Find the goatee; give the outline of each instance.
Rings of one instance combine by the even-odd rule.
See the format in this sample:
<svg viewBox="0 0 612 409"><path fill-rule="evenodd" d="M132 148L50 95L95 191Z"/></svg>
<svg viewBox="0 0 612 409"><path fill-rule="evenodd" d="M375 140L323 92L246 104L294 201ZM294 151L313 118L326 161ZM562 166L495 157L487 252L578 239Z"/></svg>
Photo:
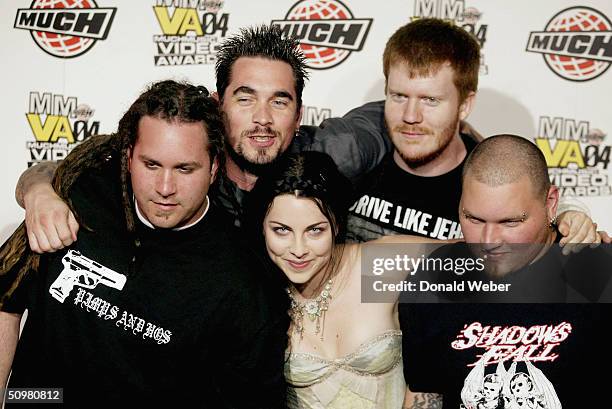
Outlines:
<svg viewBox="0 0 612 409"><path fill-rule="evenodd" d="M260 163L251 161L235 150L233 147L226 143L226 150L231 160L234 161L239 168L253 175L260 176L265 172L274 164L279 160L283 153L279 152L274 158L267 162ZM268 154L265 151L261 153L257 152L258 156L264 156Z"/></svg>

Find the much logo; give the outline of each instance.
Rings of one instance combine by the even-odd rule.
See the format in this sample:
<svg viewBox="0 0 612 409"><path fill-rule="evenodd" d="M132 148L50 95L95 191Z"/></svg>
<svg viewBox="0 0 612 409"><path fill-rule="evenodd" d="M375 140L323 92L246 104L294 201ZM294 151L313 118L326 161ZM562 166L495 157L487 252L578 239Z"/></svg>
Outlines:
<svg viewBox="0 0 612 409"><path fill-rule="evenodd" d="M603 196L612 195L612 188L607 171L610 162L612 146L603 144L607 135L601 130L596 128L591 128L588 121L579 121L569 118L542 116L539 120L539 130L535 142L544 155L548 166L551 182L559 187L561 196Z"/></svg>
<svg viewBox="0 0 612 409"><path fill-rule="evenodd" d="M481 52L486 42L488 25L479 22L483 14L475 7L467 7L464 0L416 0L414 4L414 14L413 19L424 18L438 18L453 22L458 26L464 29L475 36L479 43L481 48L480 69L480 74L488 74L488 67L485 62L485 55Z"/></svg>
<svg viewBox="0 0 612 409"><path fill-rule="evenodd" d="M163 66L216 64L216 53L220 44L225 38L228 27L229 13L218 13L224 3L220 1L191 0L187 1L175 0L171 1L157 0L153 9L161 30L163 34L154 36L153 40L156 45L156 53L154 57L154 66Z"/></svg>
<svg viewBox="0 0 612 409"><path fill-rule="evenodd" d="M29 153L28 166L44 161L64 159L73 148L93 134L99 133L100 121L90 121L95 111L89 106L78 102L77 97L65 97L59 94L31 92L29 98L29 108L26 117L35 141L27 141L26 146Z"/></svg>
<svg viewBox="0 0 612 409"><path fill-rule="evenodd" d="M29 30L35 43L45 52L55 57L64 58L73 58L81 55L90 50L97 41L106 39L110 29L117 8L99 8L94 0L34 0L31 4L29 9L18 9L13 28Z"/></svg>
<svg viewBox="0 0 612 409"><path fill-rule="evenodd" d="M313 69L327 69L337 66L346 60L353 52L362 50L373 19L369 18L361 19L356 19L348 7L338 0L301 0L294 4L287 13L284 20L272 20L272 25L280 26L285 36L295 37L300 42L300 46L307 61L306 65Z"/></svg>
<svg viewBox="0 0 612 409"><path fill-rule="evenodd" d="M612 61L612 24L608 17L599 11L589 7L580 6L565 9L553 16L546 26L544 31L531 32L527 44L526 51L543 54L544 61L553 72L562 78L572 81L588 81L598 77L608 70Z"/></svg>

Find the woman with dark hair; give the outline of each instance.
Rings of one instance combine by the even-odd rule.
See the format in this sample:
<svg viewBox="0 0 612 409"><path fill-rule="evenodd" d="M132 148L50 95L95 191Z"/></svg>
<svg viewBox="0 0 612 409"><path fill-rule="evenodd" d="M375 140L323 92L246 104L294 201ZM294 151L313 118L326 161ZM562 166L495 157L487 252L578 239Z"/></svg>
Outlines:
<svg viewBox="0 0 612 409"><path fill-rule="evenodd" d="M285 373L289 386L287 405L291 408L402 408L406 389L402 371L401 336L397 315L397 303L361 303L361 288L360 244L344 244L346 217L351 198L351 183L341 175L331 157L317 152L306 152L299 154L285 155L264 175L259 178L248 199L243 225L287 278L287 291L291 301L290 314L292 321Z"/></svg>

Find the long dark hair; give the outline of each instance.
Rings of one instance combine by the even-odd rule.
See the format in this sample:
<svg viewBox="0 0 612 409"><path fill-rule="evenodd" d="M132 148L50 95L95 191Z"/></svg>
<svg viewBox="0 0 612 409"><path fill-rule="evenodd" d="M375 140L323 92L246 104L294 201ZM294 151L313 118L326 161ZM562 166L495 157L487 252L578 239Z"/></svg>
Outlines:
<svg viewBox="0 0 612 409"><path fill-rule="evenodd" d="M224 128L218 105L205 87L171 80L167 80L154 83L137 98L120 120L117 133L91 137L73 150L69 156L62 162L55 173L52 184L59 196L65 201L83 228L88 228L80 219L70 199L69 193L74 182L87 169L101 168L111 157L120 158L121 171L122 198L127 232L133 232L135 228L133 207L131 203L131 188L128 167L128 149L133 147L137 140L139 120L145 116L151 116L169 121L190 122L203 122L208 136L208 150L211 166L215 158L219 158L219 167L223 166L223 148ZM10 297L28 272L38 270L39 256L30 250L25 226L23 222L0 250L0 306Z"/></svg>
<svg viewBox="0 0 612 409"><path fill-rule="evenodd" d="M265 249L265 240L262 232L264 220L275 198L284 194L290 194L297 197L310 199L315 203L321 212L329 221L332 228L334 248L330 262L321 281L322 285L335 274L343 253L346 231L348 209L352 195L352 187L350 181L340 173L334 161L326 154L318 152L303 152L296 154L285 154L277 161L262 175L258 179L253 189L248 196L245 205L245 210L242 222L246 232L262 251Z"/></svg>

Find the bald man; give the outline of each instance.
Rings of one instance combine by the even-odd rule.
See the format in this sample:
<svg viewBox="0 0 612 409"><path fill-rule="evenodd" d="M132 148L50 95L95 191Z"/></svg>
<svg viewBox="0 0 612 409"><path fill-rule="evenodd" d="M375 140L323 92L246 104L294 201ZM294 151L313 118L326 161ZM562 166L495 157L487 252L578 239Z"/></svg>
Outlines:
<svg viewBox="0 0 612 409"><path fill-rule="evenodd" d="M602 247L596 250L590 249L568 258L561 258L554 243L559 243L561 236L557 229L555 216L559 197L558 188L550 183L545 158L536 145L524 138L513 135L498 135L482 141L468 159L462 175L462 194L459 207L459 216L466 243L478 243L471 247L476 256L486 256L486 272L490 277L508 277L512 272L512 279L523 287L518 288L523 291L531 290L524 285L532 287L532 301L564 301L573 295L564 292L576 290L590 301L598 301L609 278L608 271L600 267L610 265L602 262L606 255ZM586 265L591 269L586 280L577 267ZM564 268L552 263L560 260ZM557 287L553 287L552 279L557 280ZM538 277L534 276L531 271L538 272ZM560 292L554 296L553 290ZM542 299L543 295L552 298ZM539 281L541 288L536 287Z"/></svg>
<svg viewBox="0 0 612 409"><path fill-rule="evenodd" d="M510 135L499 135L487 139L477 146L468 159L462 174L462 193L459 206L459 218L466 242L481 244L472 248L478 255L487 256L487 272L497 277L502 276L531 264L543 256L558 237L555 218L559 195L558 188L550 183L545 160L543 155L536 145L521 137Z"/></svg>
<svg viewBox="0 0 612 409"><path fill-rule="evenodd" d="M544 157L534 144L523 138L511 135L497 135L478 144L467 159L462 175L463 188L459 208L459 218L466 242L444 247L429 257L470 257L483 259L485 268L471 277L445 273L457 280L470 280L474 277L483 277L512 284L514 292L483 292L457 291L441 295L442 301L466 301L470 304L399 304L400 326L404 332L403 347L404 373L409 388L405 408L479 408L488 403L484 379L490 373L499 373L508 386L501 392L505 407L547 407L599 407L603 405L598 395L581 393L594 379L581 376L596 362L603 367L608 367L610 359L599 354L605 350L604 333L610 312L609 304L553 304L549 302L609 300L606 288L610 275L611 257L602 248L590 249L566 258L554 244L559 240L554 217L559 196L557 188L550 184ZM514 395L509 383L513 375L522 372L533 384L533 388ZM514 303L477 305L475 301L494 302L501 300Z"/></svg>

